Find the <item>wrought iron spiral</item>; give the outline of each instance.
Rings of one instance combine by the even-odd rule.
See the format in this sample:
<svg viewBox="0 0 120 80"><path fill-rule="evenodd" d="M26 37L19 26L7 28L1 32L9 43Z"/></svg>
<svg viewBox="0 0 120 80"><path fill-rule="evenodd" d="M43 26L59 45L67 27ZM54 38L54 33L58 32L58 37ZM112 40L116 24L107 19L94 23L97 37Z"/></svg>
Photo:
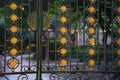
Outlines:
<svg viewBox="0 0 120 80"><path fill-rule="evenodd" d="M110 80L110 75L108 74L104 74L101 76L101 80Z"/></svg>
<svg viewBox="0 0 120 80"><path fill-rule="evenodd" d="M29 67L25 65L26 66L22 66L22 70L26 72L28 72L29 68Z"/></svg>
<svg viewBox="0 0 120 80"><path fill-rule="evenodd" d="M36 71L36 67L37 66L33 65L31 66L30 67L31 72L32 71Z"/></svg>
<svg viewBox="0 0 120 80"><path fill-rule="evenodd" d="M89 80L89 76L86 72L85 74L83 73L80 77L81 79L79 80Z"/></svg>
<svg viewBox="0 0 120 80"><path fill-rule="evenodd" d="M0 74L0 80L9 80L6 76L2 76L2 78Z"/></svg>
<svg viewBox="0 0 120 80"><path fill-rule="evenodd" d="M80 78L79 74L75 73L77 74L69 74L66 78L65 80L80 80Z"/></svg>
<svg viewBox="0 0 120 80"><path fill-rule="evenodd" d="M28 80L28 76L26 74L24 75L22 74L21 76L20 74L17 80Z"/></svg>
<svg viewBox="0 0 120 80"><path fill-rule="evenodd" d="M42 70L45 71L47 70L47 65L42 65Z"/></svg>
<svg viewBox="0 0 120 80"><path fill-rule="evenodd" d="M3 67L0 67L0 73L2 73L4 69Z"/></svg>
<svg viewBox="0 0 120 80"><path fill-rule="evenodd" d="M49 77L50 80L59 80L59 75L54 73L51 73Z"/></svg>
<svg viewBox="0 0 120 80"><path fill-rule="evenodd" d="M43 65L42 68L43 71L51 70L51 71L55 70L55 65L49 65L51 66Z"/></svg>

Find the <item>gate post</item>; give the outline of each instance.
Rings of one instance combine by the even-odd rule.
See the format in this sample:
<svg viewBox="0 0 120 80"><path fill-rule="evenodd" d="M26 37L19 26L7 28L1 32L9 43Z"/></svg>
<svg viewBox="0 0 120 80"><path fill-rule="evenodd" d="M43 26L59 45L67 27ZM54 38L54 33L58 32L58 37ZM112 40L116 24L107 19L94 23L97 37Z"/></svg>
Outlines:
<svg viewBox="0 0 120 80"><path fill-rule="evenodd" d="M36 3L37 19L37 23L36 36L36 47L37 45L36 50L36 56L37 54L36 59L37 63L36 66L37 64L37 69L36 80L42 80L42 37L43 23L43 0L37 0Z"/></svg>

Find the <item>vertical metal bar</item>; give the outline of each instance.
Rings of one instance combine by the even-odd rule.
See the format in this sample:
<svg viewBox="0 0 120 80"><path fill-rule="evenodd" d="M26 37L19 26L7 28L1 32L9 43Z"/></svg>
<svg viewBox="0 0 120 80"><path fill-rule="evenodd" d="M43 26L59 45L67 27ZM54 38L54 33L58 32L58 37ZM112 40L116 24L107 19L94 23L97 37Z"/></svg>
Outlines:
<svg viewBox="0 0 120 80"><path fill-rule="evenodd" d="M21 45L20 43L21 47L21 53L20 51L21 55L21 61L20 59L21 63L20 61L21 65L21 72L22 70L22 66L23 66L22 62L23 58L23 34L22 36L23 32L22 30L23 28L22 24L23 26L23 22L21 20L21 26L20 24L21 28L20 30L21 36L20 34L21 40ZM23 17L22 10L21 11L20 15L21 13L21 17ZM21 8L23 5L22 0L21 1Z"/></svg>
<svg viewBox="0 0 120 80"><path fill-rule="evenodd" d="M37 57L37 75L36 76L37 80L42 80L42 37L43 23L43 6L42 8L43 4L42 5L43 1L44 0L37 0L36 3L36 7L37 11L36 9L37 13L37 29L36 34L37 32L36 37L37 35L36 40L38 44L37 45L36 51L37 50L36 52L38 53L36 53Z"/></svg>
<svg viewBox="0 0 120 80"><path fill-rule="evenodd" d="M47 37L48 37L48 41L47 42L48 42L48 44L46 45L47 46L47 50L48 50L48 59L47 59L47 62L48 62L48 70L50 66L50 56L49 55L50 55L50 48L49 47L50 47L50 44L49 43L50 43L50 40L49 39L50 39L50 36L49 36L50 32L48 30L47 32L48 34ZM50 12L49 12L49 1L48 0L46 5L47 5L47 8L48 10L47 10L47 14L49 16ZM47 24L49 24L48 22ZM44 26L43 26L44 27ZM48 26L47 26L48 27ZM49 29L49 28L48 28Z"/></svg>
<svg viewBox="0 0 120 80"><path fill-rule="evenodd" d="M58 58L57 53L58 55L57 50L58 48L57 39L55 41L55 70L57 70L57 56ZM56 38L58 34L57 33L57 26L59 26L58 23L57 19L55 21L55 36ZM54 6L55 10L57 11L56 4L55 7L53 4L52 8ZM56 11L55 14L56 19L57 17L57 13Z"/></svg>
<svg viewBox="0 0 120 80"><path fill-rule="evenodd" d="M86 64L85 66L86 60L85 62L86 58L86 54L85 43L86 42L85 35L85 25L86 27L85 22L85 0L83 0L83 20L84 18L83 24L84 28L83 29L83 54L84 52L83 57L84 69L85 71L85 68Z"/></svg>
<svg viewBox="0 0 120 80"><path fill-rule="evenodd" d="M111 51L112 55L112 64L114 64L114 44L113 39L114 41L113 34L114 36L113 32L113 30L111 34L112 36L111 35L112 40L111 38L112 44L112 53ZM114 24L113 26L114 22L114 18L113 20L114 16L114 11L113 13L114 9L113 4L113 0L111 2L112 6L111 7L111 17L112 21L111 19L112 27L113 28L114 28ZM113 65L112 66L113 68Z"/></svg>
<svg viewBox="0 0 120 80"><path fill-rule="evenodd" d="M79 64L78 66L79 62L79 56L78 45L79 47L78 38L78 31L75 31L76 35L76 37L75 38L77 43L75 43L77 47L77 54L76 52L77 57L76 55L77 61L76 60L77 64L76 65L78 68ZM76 0L76 4L77 8L76 6L77 10L76 19L77 20L76 25L76 29L74 30L78 30L78 25L79 27L78 22L79 18L78 13L78 0Z"/></svg>
<svg viewBox="0 0 120 80"><path fill-rule="evenodd" d="M39 40L39 31L40 33L39 28L39 23L38 25L39 21L39 0L36 1L36 5L37 17L37 23L36 36L36 44L37 42L36 47L36 55L37 67L36 80L39 80L40 78L40 77L39 74L40 76L39 65L40 67L39 62L39 42L38 44Z"/></svg>
<svg viewBox="0 0 120 80"><path fill-rule="evenodd" d="M28 52L29 56L28 54L29 58L28 62L29 61L28 63L29 67L29 71L30 69L30 67L31 63L30 65L31 59L30 61L30 56L32 52L31 51L31 28L29 31L29 25L28 28L29 33L27 34L29 34L29 38L28 47ZM30 5L31 7L31 2L32 1L28 0L28 4L29 14L31 13L31 8Z"/></svg>
<svg viewBox="0 0 120 80"><path fill-rule="evenodd" d="M103 44L104 42L103 47L104 59L104 65L105 69L107 65L107 51L106 53L107 49L107 48L106 44L107 46L106 39L106 33L107 35L106 30L106 21L104 19L104 23L103 27L104 25L103 38ZM106 15L106 0L104 0L104 4L105 2L104 7L104 12Z"/></svg>
<svg viewBox="0 0 120 80"><path fill-rule="evenodd" d="M69 59L70 63L69 69L70 71L72 67L71 60L72 62L71 57L72 53L71 52L71 47L68 48L70 48L70 52L67 54L69 55ZM69 21L70 19L69 23L69 27L68 27L70 31L69 32L69 36L71 36L71 17L70 18ZM69 9L70 16L73 14L71 12L71 1L69 0L68 9L69 7L70 11ZM71 42L69 45L71 46Z"/></svg>
<svg viewBox="0 0 120 80"><path fill-rule="evenodd" d="M6 57L6 53L7 55L6 49L7 51L6 45L6 25L4 31L5 29L4 33L5 33L4 41L5 39L4 47L5 47L4 51L5 49L4 53L5 51L4 55L5 53L4 58L4 72L6 72L6 60L7 62ZM4 14L6 18L6 13L5 15L6 11L4 9ZM5 0L4 4L6 7L6 0ZM6 20L5 23L6 24Z"/></svg>
<svg viewBox="0 0 120 80"><path fill-rule="evenodd" d="M97 46L98 46L96 51L98 52L96 52L97 54L98 66L100 65L100 51L99 38L100 40L99 35L100 37L99 32L99 14L100 16L99 11L100 11L99 6L100 6L99 3L100 3L99 0L97 2L97 29L96 27L97 35Z"/></svg>

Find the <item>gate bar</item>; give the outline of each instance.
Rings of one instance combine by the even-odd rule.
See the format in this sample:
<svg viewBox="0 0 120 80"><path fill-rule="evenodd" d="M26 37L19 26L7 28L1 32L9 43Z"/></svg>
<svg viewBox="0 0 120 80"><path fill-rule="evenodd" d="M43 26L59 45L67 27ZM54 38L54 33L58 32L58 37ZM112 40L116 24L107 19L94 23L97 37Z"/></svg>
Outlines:
<svg viewBox="0 0 120 80"><path fill-rule="evenodd" d="M37 57L36 56L37 61L36 59L37 63L37 69L36 80L42 80L42 52L41 54L42 50L42 39L41 35L42 37L43 23L43 11L42 13L43 9L43 6L42 8L43 4L42 5L43 1L44 0L36 0L36 4L37 18L37 23L36 36L36 44L37 42L36 47L37 45L36 49L36 53Z"/></svg>

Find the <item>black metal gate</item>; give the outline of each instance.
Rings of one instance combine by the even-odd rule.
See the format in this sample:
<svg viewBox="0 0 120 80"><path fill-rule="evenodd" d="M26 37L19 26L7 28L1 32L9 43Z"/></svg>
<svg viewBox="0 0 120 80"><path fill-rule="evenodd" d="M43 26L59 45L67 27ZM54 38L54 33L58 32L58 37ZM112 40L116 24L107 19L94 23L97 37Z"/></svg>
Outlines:
<svg viewBox="0 0 120 80"><path fill-rule="evenodd" d="M0 80L13 80L11 79L18 80L120 80L120 22L120 0L1 0L0 3L0 61Z"/></svg>

